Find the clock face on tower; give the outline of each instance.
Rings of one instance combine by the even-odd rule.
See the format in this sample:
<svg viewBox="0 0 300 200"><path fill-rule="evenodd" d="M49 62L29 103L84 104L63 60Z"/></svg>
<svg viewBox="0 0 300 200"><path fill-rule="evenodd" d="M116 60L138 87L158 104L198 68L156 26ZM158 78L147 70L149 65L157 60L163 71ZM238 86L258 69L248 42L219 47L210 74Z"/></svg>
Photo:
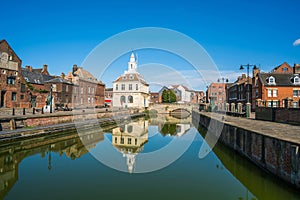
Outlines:
<svg viewBox="0 0 300 200"><path fill-rule="evenodd" d="M8 61L8 54L6 52L2 52L1 57L1 58L0 62L3 63L7 63Z"/></svg>

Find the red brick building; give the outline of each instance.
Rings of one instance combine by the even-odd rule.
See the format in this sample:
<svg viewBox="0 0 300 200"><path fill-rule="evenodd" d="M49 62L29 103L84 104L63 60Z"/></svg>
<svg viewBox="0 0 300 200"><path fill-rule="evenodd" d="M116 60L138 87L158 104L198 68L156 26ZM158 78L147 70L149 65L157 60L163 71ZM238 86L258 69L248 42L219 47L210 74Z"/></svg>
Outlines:
<svg viewBox="0 0 300 200"><path fill-rule="evenodd" d="M219 109L225 109L226 97L226 84L228 83L221 83L217 82L219 83L211 83L207 89L207 103L209 103L214 106L218 106Z"/></svg>
<svg viewBox="0 0 300 200"><path fill-rule="evenodd" d="M27 108L33 107L38 108L43 108L46 104L46 99L50 92L50 87L46 87L46 81L48 81L56 77L54 76L50 76L48 70L48 66L44 64L43 68L37 68L35 69L30 66L26 66L26 67L21 69L21 83L23 86L25 91L22 95L20 102L20 107Z"/></svg>
<svg viewBox="0 0 300 200"><path fill-rule="evenodd" d="M299 108L300 100L300 78L299 74L300 70L300 65L296 65L296 64L292 67L286 63L283 64L275 68L269 73L260 73L259 70L254 71L252 96L253 94L252 103L253 105L261 107L261 106L270 107L290 107Z"/></svg>
<svg viewBox="0 0 300 200"><path fill-rule="evenodd" d="M150 92L150 103L159 103L159 92ZM160 98L161 100L161 97Z"/></svg>
<svg viewBox="0 0 300 200"><path fill-rule="evenodd" d="M24 85L21 89L21 68L22 62L21 60L7 42L6 40L0 40L0 107L4 107L8 108L19 107L20 105L20 101L22 96L25 92Z"/></svg>
<svg viewBox="0 0 300 200"><path fill-rule="evenodd" d="M69 72L65 79L74 84L73 99L73 106L76 107L87 107L104 106L105 102L104 101L104 96L105 86L102 82L97 80L91 73L76 65L73 65L73 67L72 72Z"/></svg>
<svg viewBox="0 0 300 200"><path fill-rule="evenodd" d="M237 104L241 103L242 105L242 110L245 111L246 109L246 104L249 100L250 104L252 100L252 80L249 76L247 79L246 74L242 74L242 76L238 77L238 79L233 83L227 85L226 90L227 96L227 102L230 105L234 104L236 109L238 107ZM235 111L230 110L233 112Z"/></svg>

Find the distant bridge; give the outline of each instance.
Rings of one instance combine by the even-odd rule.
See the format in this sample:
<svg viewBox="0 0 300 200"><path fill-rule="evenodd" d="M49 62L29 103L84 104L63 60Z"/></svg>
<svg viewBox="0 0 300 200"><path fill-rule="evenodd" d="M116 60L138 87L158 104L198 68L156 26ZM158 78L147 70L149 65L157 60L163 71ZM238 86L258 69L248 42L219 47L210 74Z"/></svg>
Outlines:
<svg viewBox="0 0 300 200"><path fill-rule="evenodd" d="M170 103L159 103L155 104L151 104L149 107L149 110L155 110L160 114L170 114L187 113L191 114L193 109L194 108L198 108L198 105L196 104L188 104Z"/></svg>

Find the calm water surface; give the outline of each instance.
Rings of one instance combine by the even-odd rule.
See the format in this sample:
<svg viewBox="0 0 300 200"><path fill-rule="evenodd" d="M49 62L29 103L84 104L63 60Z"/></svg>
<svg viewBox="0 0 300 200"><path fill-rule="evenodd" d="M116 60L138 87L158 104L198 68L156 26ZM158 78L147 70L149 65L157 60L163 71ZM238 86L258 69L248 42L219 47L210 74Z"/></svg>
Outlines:
<svg viewBox="0 0 300 200"><path fill-rule="evenodd" d="M204 159L199 159L198 155L200 147L204 141L203 137L191 123L189 119L182 121L170 120L164 124L156 120L146 120L142 119L104 132L97 130L89 130L84 137L79 138L76 132L61 133L55 136L48 136L0 145L0 199L133 199L215 199L265 199L269 200L278 199L300 199L299 192L258 168L226 147L219 144ZM148 173L135 173L147 165L156 164L150 162L154 159L143 160L141 155L148 152L158 152L175 140L181 141L185 140L192 134L196 135L188 149L181 157L167 167ZM120 165L121 172L111 168L101 163L93 155L98 154L112 160ZM175 148L171 151L175 152L179 150Z"/></svg>

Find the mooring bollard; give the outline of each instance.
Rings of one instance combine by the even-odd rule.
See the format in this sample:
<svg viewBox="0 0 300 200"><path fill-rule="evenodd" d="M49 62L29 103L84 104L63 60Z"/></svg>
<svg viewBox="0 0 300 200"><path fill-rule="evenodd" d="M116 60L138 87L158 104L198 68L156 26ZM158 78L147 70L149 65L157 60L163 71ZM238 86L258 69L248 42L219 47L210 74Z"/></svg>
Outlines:
<svg viewBox="0 0 300 200"><path fill-rule="evenodd" d="M13 108L12 110L12 114L14 117L15 113L15 108Z"/></svg>
<svg viewBox="0 0 300 200"><path fill-rule="evenodd" d="M23 109L23 115L27 114L26 113L26 111L24 107Z"/></svg>
<svg viewBox="0 0 300 200"><path fill-rule="evenodd" d="M43 106L41 112L43 115L44 113Z"/></svg>
<svg viewBox="0 0 300 200"><path fill-rule="evenodd" d="M35 114L35 108L33 108L33 114Z"/></svg>

